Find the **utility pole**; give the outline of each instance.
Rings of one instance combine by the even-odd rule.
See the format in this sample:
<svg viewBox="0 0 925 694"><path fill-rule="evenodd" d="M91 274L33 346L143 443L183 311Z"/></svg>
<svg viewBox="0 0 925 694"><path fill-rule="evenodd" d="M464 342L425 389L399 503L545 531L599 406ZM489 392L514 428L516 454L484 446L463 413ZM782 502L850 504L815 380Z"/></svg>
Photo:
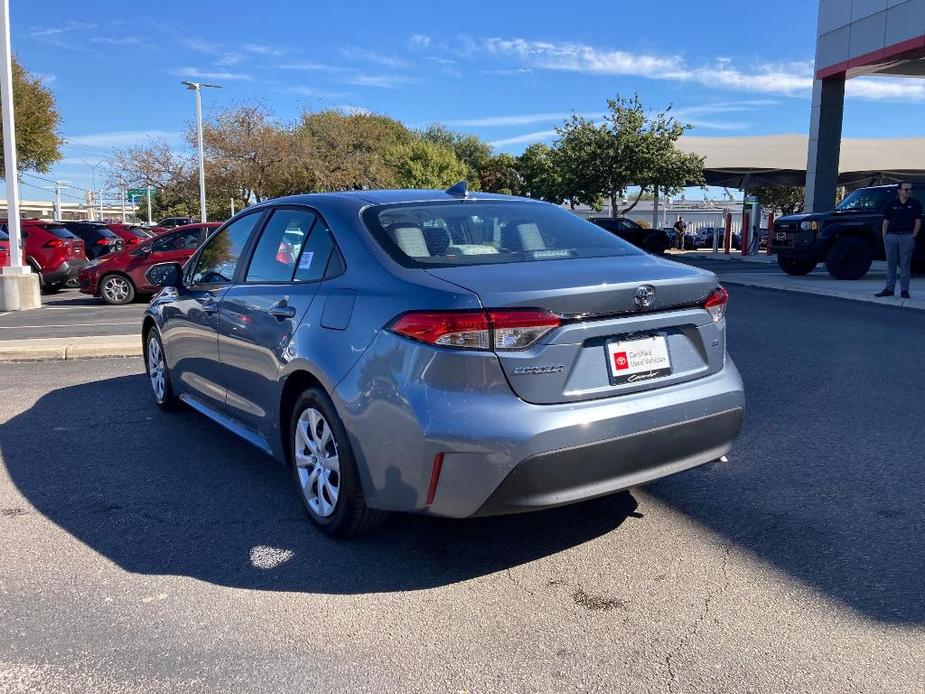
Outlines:
<svg viewBox="0 0 925 694"><path fill-rule="evenodd" d="M102 186L99 190L99 198L98 202L99 208L99 221L104 221L103 200L103 189Z"/></svg>
<svg viewBox="0 0 925 694"><path fill-rule="evenodd" d="M124 177L120 177L120 183L119 188L121 204L121 222L124 224L126 220L126 199L125 201L126 194Z"/></svg>
<svg viewBox="0 0 925 694"><path fill-rule="evenodd" d="M21 251L20 200L16 152L16 136L14 112L12 66L9 13L9 0L0 0L0 101L3 105L2 112L2 125L6 187L8 207L9 265L0 269L0 310L9 311L38 308L41 304L38 276L33 273L28 265L24 266Z"/></svg>
<svg viewBox="0 0 925 694"><path fill-rule="evenodd" d="M67 187L67 181L54 181L55 201L55 219L62 220L63 216L61 198L61 190Z"/></svg>
<svg viewBox="0 0 925 694"><path fill-rule="evenodd" d="M235 202L233 196L231 199L231 216L233 217L235 214Z"/></svg>
<svg viewBox="0 0 925 694"><path fill-rule="evenodd" d="M195 92L196 120L198 148L200 205L200 215L202 224L207 222L205 182L204 159L203 131L202 122L201 87L218 88L223 88L219 85L207 84L203 84L196 82L182 81L182 84L186 85L187 89Z"/></svg>
<svg viewBox="0 0 925 694"><path fill-rule="evenodd" d="M146 189L147 213L147 221L148 225L152 225L152 219L151 196L151 186L147 184Z"/></svg>

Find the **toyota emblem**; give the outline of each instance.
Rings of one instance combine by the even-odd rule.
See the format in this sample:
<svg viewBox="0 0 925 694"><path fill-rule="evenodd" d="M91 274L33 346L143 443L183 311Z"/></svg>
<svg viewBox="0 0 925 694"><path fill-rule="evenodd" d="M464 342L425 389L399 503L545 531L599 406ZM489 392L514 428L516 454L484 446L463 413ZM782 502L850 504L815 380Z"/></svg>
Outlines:
<svg viewBox="0 0 925 694"><path fill-rule="evenodd" d="M655 301L655 288L649 285L643 285L636 288L634 299L636 307L640 309L645 309L651 307Z"/></svg>

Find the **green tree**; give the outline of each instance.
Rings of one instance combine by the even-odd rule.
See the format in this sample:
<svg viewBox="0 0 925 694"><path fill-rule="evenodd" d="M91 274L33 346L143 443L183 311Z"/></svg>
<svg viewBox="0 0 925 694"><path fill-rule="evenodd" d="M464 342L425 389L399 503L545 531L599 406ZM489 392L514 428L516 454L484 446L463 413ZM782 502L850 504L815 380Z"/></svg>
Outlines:
<svg viewBox="0 0 925 694"><path fill-rule="evenodd" d="M564 199L562 192L562 181L558 169L554 166L552 150L545 143L536 143L527 147L523 153L517 158L516 167L522 182L522 194L534 198L558 204L562 203Z"/></svg>
<svg viewBox="0 0 925 694"><path fill-rule="evenodd" d="M766 187L752 188L749 192L757 196L758 200L763 207L777 214L793 214L803 210L804 202L804 188L800 186L779 185Z"/></svg>
<svg viewBox="0 0 925 694"><path fill-rule="evenodd" d="M40 79L29 74L14 57L12 62L13 94L15 113L16 145L18 168L22 170L48 171L51 165L61 158L60 148L63 142L57 132L60 122L60 118L53 93L42 84ZM2 134L0 134L0 178L4 177L5 173L2 144Z"/></svg>
<svg viewBox="0 0 925 694"><path fill-rule="evenodd" d="M480 189L489 192L519 195L523 193L523 182L517 167L517 159L509 154L503 153L491 157L483 166L479 173Z"/></svg>
<svg viewBox="0 0 925 694"><path fill-rule="evenodd" d="M435 189L446 188L465 178L469 168L459 160L452 149L423 139L415 139L409 142L396 145L389 151L389 161L395 172L395 185L400 188L412 188Z"/></svg>
<svg viewBox="0 0 925 694"><path fill-rule="evenodd" d="M580 116L574 114L557 131L559 136L551 153L552 166L559 172L562 187L561 191L563 198L568 200L573 208L578 204L587 204L595 210L601 210L605 175L603 164L601 158L609 145L607 133L604 128Z"/></svg>
<svg viewBox="0 0 925 694"><path fill-rule="evenodd" d="M482 180L483 172L490 166L493 155L491 146L476 136L459 134L438 123L429 126L419 133L420 137L426 141L452 149L459 160L467 166L468 171L465 177L473 191L482 189Z"/></svg>

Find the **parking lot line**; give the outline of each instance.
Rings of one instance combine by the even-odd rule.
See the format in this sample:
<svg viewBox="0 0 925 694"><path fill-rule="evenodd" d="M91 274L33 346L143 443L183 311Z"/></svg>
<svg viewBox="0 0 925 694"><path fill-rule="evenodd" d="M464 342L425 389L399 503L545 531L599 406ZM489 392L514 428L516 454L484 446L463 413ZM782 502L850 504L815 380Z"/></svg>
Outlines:
<svg viewBox="0 0 925 694"><path fill-rule="evenodd" d="M110 326L123 325L137 325L137 321L118 321L114 322L99 322L77 323L34 325L20 325L10 326L0 325L0 330L16 330L31 329L54 328L81 327Z"/></svg>

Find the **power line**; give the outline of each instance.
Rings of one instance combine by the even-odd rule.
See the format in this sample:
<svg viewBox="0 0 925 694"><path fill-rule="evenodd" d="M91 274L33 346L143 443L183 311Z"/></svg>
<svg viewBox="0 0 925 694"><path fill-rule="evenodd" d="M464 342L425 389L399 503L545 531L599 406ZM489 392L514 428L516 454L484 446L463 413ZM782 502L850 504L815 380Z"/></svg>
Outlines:
<svg viewBox="0 0 925 694"><path fill-rule="evenodd" d="M54 184L58 183L54 180L50 179L27 172L22 172L22 174L48 183ZM93 192L82 187L73 185L69 185L69 187L85 192Z"/></svg>

